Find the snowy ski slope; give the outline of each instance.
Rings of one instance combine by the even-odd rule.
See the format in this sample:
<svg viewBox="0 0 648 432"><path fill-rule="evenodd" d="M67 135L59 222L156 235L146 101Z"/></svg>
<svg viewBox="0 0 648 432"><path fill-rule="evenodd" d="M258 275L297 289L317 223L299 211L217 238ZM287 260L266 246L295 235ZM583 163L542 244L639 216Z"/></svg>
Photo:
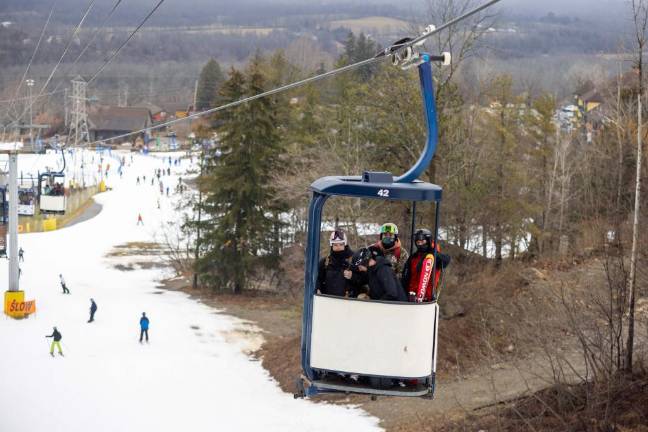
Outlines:
<svg viewBox="0 0 648 432"><path fill-rule="evenodd" d="M129 153L122 180L117 173L117 163L112 164L107 183L113 190L94 197L103 207L101 213L92 219L54 232L25 234L19 237L19 244L26 251L20 284L28 299L37 299L37 314L24 321L0 318L0 386L0 432L116 431L309 431L380 430L377 419L357 408L294 400L291 394L283 393L260 364L243 354L238 347L225 341L224 333L236 328L238 320L221 314L181 293L158 290L155 282L169 275L168 271L156 268L119 271L114 264L128 264L132 258L107 257L116 245L152 241L163 221L177 216L171 198L161 197L158 184L149 185L154 168L168 167L159 156L136 155L131 166ZM60 155L19 156L19 172L54 166ZM49 345L53 325L61 331L64 356L49 357ZM150 318L150 344L139 344L139 318L144 310ZM186 160L181 167L172 167L173 175L161 178L173 188L187 166ZM99 307L93 323L87 324L91 296ZM63 275L72 294L63 296L58 280L59 272ZM7 264L0 260L0 281L7 281ZM137 186L135 178L146 174L147 183ZM145 226L136 226L138 212L142 214Z"/></svg>

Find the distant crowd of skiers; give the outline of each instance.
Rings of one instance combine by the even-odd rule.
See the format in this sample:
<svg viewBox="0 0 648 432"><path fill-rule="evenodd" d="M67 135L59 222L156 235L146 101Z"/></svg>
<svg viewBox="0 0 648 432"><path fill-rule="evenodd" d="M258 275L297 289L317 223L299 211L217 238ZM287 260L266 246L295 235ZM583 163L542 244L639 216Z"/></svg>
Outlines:
<svg viewBox="0 0 648 432"><path fill-rule="evenodd" d="M171 190L168 184L165 185L161 178L166 175L171 176L171 170L170 166L178 166L182 163L180 158L173 159L169 156L168 161L169 167L154 169L153 174L150 178L150 185L154 186L157 177L160 195L169 197ZM183 193L185 189L185 186L181 177L179 177L178 182L175 188L175 192ZM145 184L146 182L146 175L136 177L136 185ZM137 221L136 225L144 225L142 214L138 213ZM158 198L157 203L157 208L160 209L160 202ZM167 162L167 159L163 160Z"/></svg>
<svg viewBox="0 0 648 432"><path fill-rule="evenodd" d="M330 253L319 261L317 291L322 294L363 299L409 302L429 302L436 298L436 292L443 269L450 263L450 256L441 253L439 245L435 244L431 231L427 229L420 229L415 232L414 239L416 250L411 257L401 244L397 226L392 223L384 223L380 229L379 241L368 247L364 247L355 252L349 247L346 234L338 229L331 233L329 241Z"/></svg>

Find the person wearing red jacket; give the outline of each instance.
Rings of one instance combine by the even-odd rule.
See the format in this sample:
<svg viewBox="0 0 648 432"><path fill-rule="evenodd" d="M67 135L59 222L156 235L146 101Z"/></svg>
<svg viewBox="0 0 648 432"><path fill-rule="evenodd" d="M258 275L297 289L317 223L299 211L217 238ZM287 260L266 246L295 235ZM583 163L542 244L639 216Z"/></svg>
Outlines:
<svg viewBox="0 0 648 432"><path fill-rule="evenodd" d="M441 275L442 271L450 262L450 256L441 253L439 245L436 245L432 238L432 233L427 229L420 229L415 232L414 239L417 251L409 257L404 267L401 283L407 295L410 302L428 302L436 298L435 292L437 288ZM436 247L436 268L435 265L435 245Z"/></svg>

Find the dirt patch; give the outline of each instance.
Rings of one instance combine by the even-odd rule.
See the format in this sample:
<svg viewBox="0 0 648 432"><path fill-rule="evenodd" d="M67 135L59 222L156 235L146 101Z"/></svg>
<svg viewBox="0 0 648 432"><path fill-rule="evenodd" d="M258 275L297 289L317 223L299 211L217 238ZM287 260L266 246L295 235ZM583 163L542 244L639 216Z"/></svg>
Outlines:
<svg viewBox="0 0 648 432"><path fill-rule="evenodd" d="M575 293L593 289L595 282L602 280L602 263L594 259L573 267L554 268L542 263L493 269L485 267L465 277L450 273L440 300L443 315L439 328L439 351L436 400L383 398L372 402L368 396L325 396L320 399L332 402L356 404L382 420L381 425L388 430L403 431L440 430L441 425L452 421L463 422L470 418L475 409L496 404L545 387L551 371L547 369L537 334L544 334L543 343L570 356L571 340L560 312L561 305L555 292L566 285ZM301 371L300 354L302 298L296 295L251 291L239 295L221 294L191 289L189 279L175 278L162 284L167 289L180 290L208 305L251 323L255 330L237 330L224 336L235 342L248 339L251 344L242 349L258 358L284 391L291 393L295 391L295 381ZM467 270L458 268L457 273Z"/></svg>
<svg viewBox="0 0 648 432"><path fill-rule="evenodd" d="M106 255L108 257L137 256L158 256L164 254L164 249L160 244L152 242L130 242L128 243L114 246L113 250Z"/></svg>

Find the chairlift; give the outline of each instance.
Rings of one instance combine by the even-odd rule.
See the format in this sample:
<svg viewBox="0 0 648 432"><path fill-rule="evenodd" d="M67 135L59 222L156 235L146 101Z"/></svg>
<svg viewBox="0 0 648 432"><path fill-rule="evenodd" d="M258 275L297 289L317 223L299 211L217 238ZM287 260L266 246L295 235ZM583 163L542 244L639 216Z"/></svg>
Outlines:
<svg viewBox="0 0 648 432"><path fill-rule="evenodd" d="M25 216L33 216L35 213L35 207L36 197L38 192L36 187L32 184L31 186L27 185L20 184L18 187L18 214Z"/></svg>
<svg viewBox="0 0 648 432"><path fill-rule="evenodd" d="M59 171L50 171L38 174L38 196L40 213L56 213L65 214L66 206L65 176L64 172L65 168L65 154L62 148L59 148L63 158L63 168Z"/></svg>
<svg viewBox="0 0 648 432"><path fill-rule="evenodd" d="M311 184L312 197L310 205L305 270L305 281L301 352L302 373L297 382L295 397L311 397L323 393L352 393L387 396L434 397L438 341L439 306L435 300L425 303L412 303L385 301L370 301L320 294L316 293L323 207L330 196L337 196L388 201L408 201L412 203L412 236L417 202L432 202L435 210L434 244L438 243L439 211L442 194L440 186L416 180L432 161L437 145L438 133L431 61L449 63L449 53L436 56L412 51L417 47L408 47L403 56L392 50L392 63L403 68L418 67L428 134L426 145L417 162L404 174L396 178L387 172L365 172L363 176L333 176L320 178ZM435 249L433 275L436 270L437 254ZM349 376L359 376L360 380L351 380Z"/></svg>
<svg viewBox="0 0 648 432"><path fill-rule="evenodd" d="M0 187L0 257L7 257L7 230L9 209L8 208L7 191L7 187Z"/></svg>

